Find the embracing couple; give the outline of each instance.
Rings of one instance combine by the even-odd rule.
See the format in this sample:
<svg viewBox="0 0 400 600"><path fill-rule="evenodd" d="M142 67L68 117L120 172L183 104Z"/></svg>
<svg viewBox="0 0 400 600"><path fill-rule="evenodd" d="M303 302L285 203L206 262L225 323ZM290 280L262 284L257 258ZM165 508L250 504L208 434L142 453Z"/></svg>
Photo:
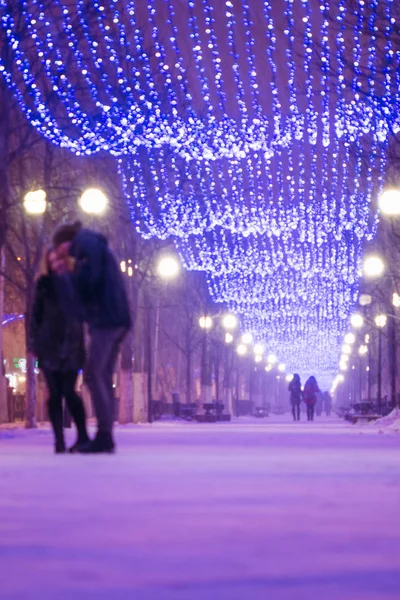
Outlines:
<svg viewBox="0 0 400 600"><path fill-rule="evenodd" d="M53 246L47 251L45 259L45 273L38 279L29 330L28 349L37 356L39 365L44 374L49 393L49 415L54 432L56 453L66 452L63 430L62 398L65 398L68 409L75 423L78 435L76 443L70 448L70 452L93 453L113 453L115 448L112 432L114 423L115 405L113 386L113 376L120 345L130 326L130 314L126 292L119 267L103 235L84 228L78 222L58 228L53 238ZM90 440L87 433L84 407L81 399L75 390L78 373L84 368L84 379L89 388L97 419L98 430L94 439ZM87 358L85 354L83 322L87 322L90 339Z"/></svg>

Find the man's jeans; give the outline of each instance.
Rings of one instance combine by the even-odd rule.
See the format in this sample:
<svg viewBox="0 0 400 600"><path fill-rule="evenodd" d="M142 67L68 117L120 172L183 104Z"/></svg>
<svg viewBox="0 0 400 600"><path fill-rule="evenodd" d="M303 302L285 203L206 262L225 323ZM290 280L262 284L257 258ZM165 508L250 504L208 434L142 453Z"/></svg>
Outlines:
<svg viewBox="0 0 400 600"><path fill-rule="evenodd" d="M113 386L113 376L120 345L127 331L126 328L105 328L103 329L92 329L90 332L90 339L88 359L85 371L85 379L89 388L97 419L99 432L111 433L113 426L115 415L115 400Z"/></svg>

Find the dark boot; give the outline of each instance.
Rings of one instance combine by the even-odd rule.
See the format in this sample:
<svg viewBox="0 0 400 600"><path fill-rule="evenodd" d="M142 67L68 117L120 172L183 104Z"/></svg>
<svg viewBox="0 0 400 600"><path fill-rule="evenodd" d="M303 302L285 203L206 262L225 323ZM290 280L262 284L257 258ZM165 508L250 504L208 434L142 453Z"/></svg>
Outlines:
<svg viewBox="0 0 400 600"><path fill-rule="evenodd" d="M59 440L55 442L55 453L57 454L66 452L66 449L64 440Z"/></svg>
<svg viewBox="0 0 400 600"><path fill-rule="evenodd" d="M78 435L78 438L76 442L69 448L69 452L71 453L75 453L84 452L87 447L91 442L91 441L88 435L86 433L86 437L82 437Z"/></svg>
<svg viewBox="0 0 400 600"><path fill-rule="evenodd" d="M115 445L111 433L107 432L103 432L99 431L96 435L95 439L87 444L87 445L80 448L79 452L86 454L97 453L115 453Z"/></svg>
<svg viewBox="0 0 400 600"><path fill-rule="evenodd" d="M63 422L62 407L60 403L49 401L49 416L52 424L55 440L55 453L64 453L66 450L64 438L63 426Z"/></svg>
<svg viewBox="0 0 400 600"><path fill-rule="evenodd" d="M69 404L70 408L77 430L78 436L77 440L73 446L69 450L70 453L80 452L80 449L88 445L90 439L87 432L86 423L86 417L84 407L80 397L76 395L76 397L71 400Z"/></svg>

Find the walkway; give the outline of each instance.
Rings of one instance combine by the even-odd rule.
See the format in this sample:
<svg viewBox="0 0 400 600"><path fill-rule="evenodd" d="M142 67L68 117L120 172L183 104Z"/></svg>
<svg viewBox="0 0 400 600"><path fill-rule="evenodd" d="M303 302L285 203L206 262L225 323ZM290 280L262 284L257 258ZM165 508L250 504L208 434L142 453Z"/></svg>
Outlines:
<svg viewBox="0 0 400 600"><path fill-rule="evenodd" d="M356 428L339 421L320 421L313 424L290 422L288 416L257 421L242 419L237 423L214 425L160 423L155 425L118 428L119 453L114 456L53 456L49 430L0 430L0 596L2 600L314 600L398 600L400 592L400 434L380 434L372 427Z"/></svg>

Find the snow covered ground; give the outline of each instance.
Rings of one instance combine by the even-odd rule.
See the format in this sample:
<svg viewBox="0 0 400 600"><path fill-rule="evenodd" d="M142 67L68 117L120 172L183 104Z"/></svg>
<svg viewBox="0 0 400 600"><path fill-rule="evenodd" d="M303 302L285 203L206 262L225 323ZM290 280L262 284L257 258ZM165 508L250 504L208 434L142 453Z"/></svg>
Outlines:
<svg viewBox="0 0 400 600"><path fill-rule="evenodd" d="M351 426L340 421L322 420L312 424L289 422L289 415L256 421L241 419L238 423L201 425L185 423L159 423L152 426L117 427L118 453L114 456L89 456L53 455L50 430L0 429L0 599L5 600L314 600L400 600L400 435L380 428Z"/></svg>

